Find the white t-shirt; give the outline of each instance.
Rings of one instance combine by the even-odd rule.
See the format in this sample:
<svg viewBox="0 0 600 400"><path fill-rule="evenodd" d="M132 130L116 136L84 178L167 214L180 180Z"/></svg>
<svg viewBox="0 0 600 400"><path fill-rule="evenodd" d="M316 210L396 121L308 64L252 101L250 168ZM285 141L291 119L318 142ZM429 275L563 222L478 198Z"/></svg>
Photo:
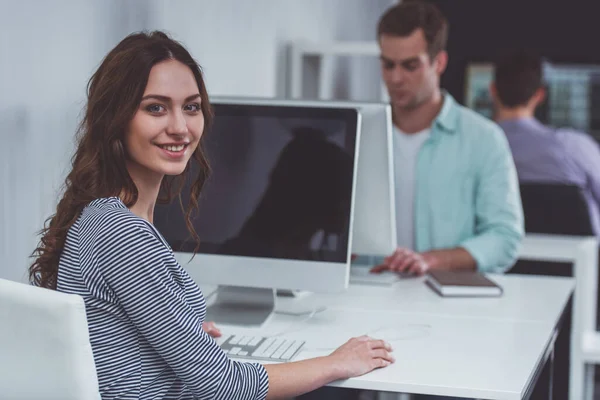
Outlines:
<svg viewBox="0 0 600 400"><path fill-rule="evenodd" d="M415 187L416 177L416 167L419 152L423 144L431 134L429 128L419 132L411 134L406 134L394 126L394 154L395 176L396 218L398 247L408 248L414 250L414 220Z"/></svg>

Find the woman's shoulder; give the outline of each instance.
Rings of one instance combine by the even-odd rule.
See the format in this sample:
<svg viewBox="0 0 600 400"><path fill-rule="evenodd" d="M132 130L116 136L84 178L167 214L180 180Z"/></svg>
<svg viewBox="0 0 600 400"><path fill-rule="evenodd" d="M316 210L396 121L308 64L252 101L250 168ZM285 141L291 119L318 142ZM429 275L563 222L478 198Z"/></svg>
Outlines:
<svg viewBox="0 0 600 400"><path fill-rule="evenodd" d="M145 231L149 231L146 221L132 213L122 201L116 197L109 197L107 198L99 198L89 203L83 210L78 222L78 226L80 233L89 234L96 233L111 232L113 237L116 234L123 233Z"/></svg>
<svg viewBox="0 0 600 400"><path fill-rule="evenodd" d="M78 222L78 231L79 247L86 257L97 262L100 269L105 277L110 275L114 276L129 275L139 273L145 273L147 267L155 261L161 264L166 260L174 261L171 251L159 237L148 221L136 215L118 198L101 198L93 201L85 207ZM124 270L123 265L128 265Z"/></svg>

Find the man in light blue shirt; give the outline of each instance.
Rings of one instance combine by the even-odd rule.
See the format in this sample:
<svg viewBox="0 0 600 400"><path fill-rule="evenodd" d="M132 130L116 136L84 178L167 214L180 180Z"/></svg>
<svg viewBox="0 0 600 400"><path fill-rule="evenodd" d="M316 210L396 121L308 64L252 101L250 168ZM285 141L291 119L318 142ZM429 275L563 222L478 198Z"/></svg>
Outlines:
<svg viewBox="0 0 600 400"><path fill-rule="evenodd" d="M425 1L406 1L389 9L380 19L378 31L383 77L389 93L393 111L397 214L398 249L372 271L391 270L422 274L431 269L478 270L489 272L503 272L515 263L523 232L523 217L516 172L507 141L501 129L496 124L461 106L448 94L440 90L440 77L446 67L448 56L445 50L448 26L445 18L435 6ZM301 399L358 399L358 391L341 392L338 388L325 388L305 396Z"/></svg>
<svg viewBox="0 0 600 400"><path fill-rule="evenodd" d="M502 131L496 124L461 106L449 94L440 90L440 77L446 68L448 56L445 50L448 26L447 21L436 7L426 2L404 2L389 9L380 20L378 30L383 77L391 100L395 130L395 146L398 249L373 271L391 270L422 274L431 269L474 270L489 272L504 272L514 264L523 234L523 217L516 171L507 141Z"/></svg>

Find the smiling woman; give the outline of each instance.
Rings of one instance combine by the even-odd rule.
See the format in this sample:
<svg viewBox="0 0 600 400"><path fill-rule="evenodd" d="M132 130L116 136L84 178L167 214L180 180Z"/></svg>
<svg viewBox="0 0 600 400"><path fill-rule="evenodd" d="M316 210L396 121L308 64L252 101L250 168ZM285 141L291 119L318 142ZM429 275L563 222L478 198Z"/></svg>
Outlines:
<svg viewBox="0 0 600 400"><path fill-rule="evenodd" d="M188 161L199 163L201 172L196 178L188 213L194 208L209 166L199 144L204 127L210 125L212 113L201 69L185 48L160 31L149 34L134 34L127 37L108 54L89 82L85 116L80 125L77 150L72 159L72 169L66 179L63 196L58 205L56 213L47 222L40 244L35 253L37 257L30 269L30 279L41 287L56 288L60 257L70 228L86 206L95 199L118 196L126 206L142 212L148 221L152 219L148 212L161 188L170 200L173 181L183 181ZM163 149L159 145L182 144L188 144L180 157L171 158L179 153ZM174 175L173 179L161 179L166 175ZM154 197L150 202L143 200Z"/></svg>
<svg viewBox="0 0 600 400"><path fill-rule="evenodd" d="M63 196L58 205L56 214L49 218L43 231L40 245L34 253L37 257L30 269L30 279L41 287L56 288L60 257L70 228L87 205L98 198L119 197L127 207L151 221L151 209L161 188L170 200L173 181L184 182L186 164L190 158L201 166L200 173L196 178L187 212L188 218L195 205L209 168L199 143L204 127L210 125L212 113L201 69L185 48L160 31L149 34L133 34L121 41L106 57L89 82L85 116L80 125L77 150L72 159L72 169L66 179ZM190 144L181 157L173 159L167 156L177 154L156 145L178 143L183 141ZM174 179L161 179L166 175L174 175ZM194 237L193 225L188 224Z"/></svg>
<svg viewBox="0 0 600 400"><path fill-rule="evenodd" d="M124 136L124 142L128 156L126 163L128 172L139 190L149 190L155 199L158 193L153 193L151 188L159 188L163 176L177 176L184 172L189 159L198 147L204 128L204 116L201 109L202 97L190 68L176 60L166 60L155 65L150 72L144 94ZM152 222L152 214L147 214L145 218ZM144 203L147 210L151 209Z"/></svg>
<svg viewBox="0 0 600 400"><path fill-rule="evenodd" d="M161 32L134 34L126 38L108 54L89 82L86 114L81 125L78 145L57 211L45 228L30 271L30 279L35 285L79 295L84 299L102 399L262 399L266 397L293 397L338 379L353 377L390 364L393 360L387 342L364 337L352 339L328 356L287 364L265 366L231 361L209 335L219 336L218 329L205 321L206 307L202 292L178 262L164 239L152 223L155 204L161 191L168 200L179 192L186 175L192 170L199 171L194 178L186 218L191 234L197 238L191 221L191 210L197 209L199 194L209 171L202 149L202 134L211 121L212 114L200 68L184 47Z"/></svg>

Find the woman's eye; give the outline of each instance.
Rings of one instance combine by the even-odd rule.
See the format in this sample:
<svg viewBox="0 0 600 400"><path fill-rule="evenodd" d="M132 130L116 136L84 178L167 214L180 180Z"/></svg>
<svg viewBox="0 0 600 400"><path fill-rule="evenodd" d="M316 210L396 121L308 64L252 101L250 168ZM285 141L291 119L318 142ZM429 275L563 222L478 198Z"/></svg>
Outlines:
<svg viewBox="0 0 600 400"><path fill-rule="evenodd" d="M197 103L193 103L185 106L185 110L189 112L198 112L201 110L200 106L201 105Z"/></svg>
<svg viewBox="0 0 600 400"><path fill-rule="evenodd" d="M155 113L161 113L165 111L165 108L162 106L158 104L152 104L148 106L147 105L146 109L148 112Z"/></svg>

